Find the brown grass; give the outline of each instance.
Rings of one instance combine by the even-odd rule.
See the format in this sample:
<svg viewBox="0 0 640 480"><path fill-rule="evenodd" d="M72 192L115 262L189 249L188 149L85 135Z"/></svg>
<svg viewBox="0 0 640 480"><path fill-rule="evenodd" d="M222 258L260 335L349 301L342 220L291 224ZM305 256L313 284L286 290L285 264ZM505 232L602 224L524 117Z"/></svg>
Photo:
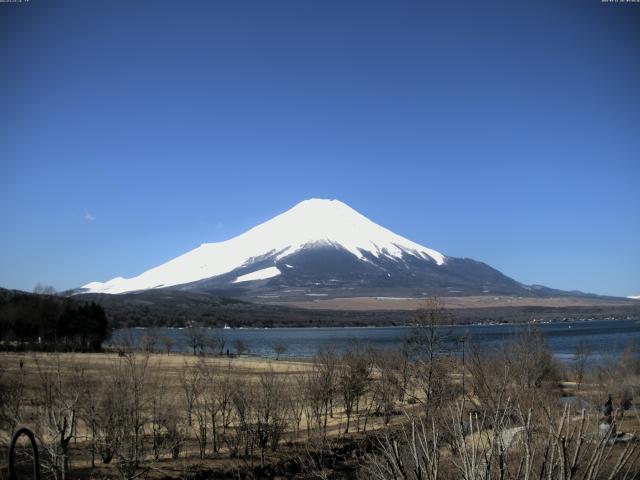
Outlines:
<svg viewBox="0 0 640 480"><path fill-rule="evenodd" d="M633 301L622 299L609 299L578 297L554 297L542 298L511 296L485 295L479 296L451 297L443 297L442 300L448 308L486 308L509 307L582 307L611 306L630 305ZM366 310L372 311L381 310L395 311L400 310L415 310L424 307L425 299L421 298L369 297L351 297L347 298L316 299L305 301L281 302L267 302L274 304L284 304L301 308L325 310L351 310L355 311Z"/></svg>

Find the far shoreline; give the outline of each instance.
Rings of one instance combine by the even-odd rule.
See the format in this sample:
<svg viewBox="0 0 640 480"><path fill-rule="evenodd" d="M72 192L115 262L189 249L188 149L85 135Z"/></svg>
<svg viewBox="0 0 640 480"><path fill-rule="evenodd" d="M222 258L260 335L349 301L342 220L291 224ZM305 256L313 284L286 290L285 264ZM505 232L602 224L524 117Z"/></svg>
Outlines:
<svg viewBox="0 0 640 480"><path fill-rule="evenodd" d="M352 325L310 326L277 326L273 327L269 326L260 327L254 326L229 327L209 326L203 325L202 328L209 330L232 330L236 331L247 330L257 331L264 330L295 330L332 329L374 329L383 328L388 329L392 328L403 329L420 328L425 326L415 323L413 324L404 324ZM508 326L542 325L566 323L577 323L607 321L640 321L640 315L632 318L619 318L613 317L600 319L596 318L566 319L555 319L539 321L537 320L518 322L513 321L495 322L488 321L484 322L466 323L443 323L435 324L434 327L441 328L467 327ZM119 328L113 330L151 330L155 329L184 330L189 327L165 326L133 326L129 327Z"/></svg>

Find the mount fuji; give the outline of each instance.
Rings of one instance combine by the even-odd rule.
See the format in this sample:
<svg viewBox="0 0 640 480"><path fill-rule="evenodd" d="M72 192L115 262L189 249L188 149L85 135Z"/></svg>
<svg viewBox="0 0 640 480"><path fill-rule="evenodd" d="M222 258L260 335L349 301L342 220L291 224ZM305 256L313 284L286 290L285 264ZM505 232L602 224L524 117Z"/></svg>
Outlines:
<svg viewBox="0 0 640 480"><path fill-rule="evenodd" d="M393 296L418 297L429 295L459 296L485 294L536 296L557 295L560 291L538 286L527 286L512 279L486 264L471 259L450 257L400 236L373 222L339 200L310 199L230 240L217 243L206 243L172 260L132 278L118 277L105 282L92 282L78 289L78 293L98 293L117 294L162 289L178 290L257 299L308 299L314 297Z"/></svg>

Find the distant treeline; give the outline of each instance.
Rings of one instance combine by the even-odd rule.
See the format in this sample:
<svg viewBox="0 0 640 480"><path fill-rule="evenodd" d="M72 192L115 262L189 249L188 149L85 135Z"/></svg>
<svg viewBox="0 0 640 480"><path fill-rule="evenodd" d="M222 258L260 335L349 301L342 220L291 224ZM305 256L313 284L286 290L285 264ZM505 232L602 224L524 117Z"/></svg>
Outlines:
<svg viewBox="0 0 640 480"><path fill-rule="evenodd" d="M184 327L193 324L210 327L222 327L226 325L233 327L326 327L412 325L416 320L416 311L361 311L309 310L281 305L256 304L207 294L169 290L155 290L122 295L88 294L65 297L60 295L34 294L0 289L0 348L41 348L96 350L112 329L134 327ZM554 321L588 319L627 318L640 318L640 305L631 304L618 306L532 307L534 306L450 309L451 322L460 324L479 323L515 323L537 321Z"/></svg>
<svg viewBox="0 0 640 480"><path fill-rule="evenodd" d="M111 328L144 327L185 327L192 323L210 327L222 327L226 325L237 327L323 327L412 325L416 320L416 311L360 311L314 310L277 305L250 303L234 299L199 293L165 289L117 295L89 294L75 296L78 301L95 302L105 308ZM534 306L479 308L461 308L449 310L453 322L462 324L477 323L509 323L529 322L533 320L551 321L618 318L640 318L640 305L629 305L615 306L538 307Z"/></svg>
<svg viewBox="0 0 640 480"><path fill-rule="evenodd" d="M6 350L35 349L39 350L92 351L100 350L102 342L108 337L109 329L106 315L103 307L93 302L81 304L72 298L50 295L43 295L3 290L0 293L0 348Z"/></svg>

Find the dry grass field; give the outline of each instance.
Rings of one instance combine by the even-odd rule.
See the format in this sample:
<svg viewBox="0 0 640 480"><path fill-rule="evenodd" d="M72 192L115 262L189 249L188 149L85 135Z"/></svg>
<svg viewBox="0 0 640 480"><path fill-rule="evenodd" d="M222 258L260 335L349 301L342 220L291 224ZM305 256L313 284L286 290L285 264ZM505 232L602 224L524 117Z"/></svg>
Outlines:
<svg viewBox="0 0 640 480"><path fill-rule="evenodd" d="M446 304L447 308L457 309L480 308L525 307L551 307L555 308L570 307L596 307L633 305L638 303L627 299L576 297L527 297L496 295L479 295L460 297L442 297L442 301ZM345 310L352 311L375 310L389 311L402 310L415 310L425 307L425 298L383 297L346 297L344 298L316 298L304 301L281 302L275 301L265 302L263 299L262 303L280 304L310 309L327 310Z"/></svg>
<svg viewBox="0 0 640 480"><path fill-rule="evenodd" d="M306 455L306 443L319 441L328 442L343 437L348 419L336 385L327 386L332 392L313 390L313 380L337 383L338 365L334 364L328 372L312 361L278 360L245 356L237 357L205 357L186 354L137 353L122 355L115 353L0 353L2 376L6 379L20 378L23 382L14 399L20 420L15 425L25 425L34 430L43 444L55 444L57 435L68 435L71 439L67 455L71 471L84 475L124 476L114 460L107 464L101 461L97 443L108 443L108 434L92 432L92 413L99 423L114 412L93 412L101 404L107 410L139 408L141 435L147 438L147 445L138 452L140 468L146 468L146 476L162 478L182 475L186 471L239 471L281 462L292 456ZM380 407L373 396L362 393L361 404L350 415L350 434L363 434L401 421L400 412L415 409L415 403L393 401L393 412L386 418L378 412ZM49 410L56 410L55 415L75 416L74 425L66 430L48 424ZM271 445L272 439L264 438L261 455L257 453L259 440L243 438L250 434L254 437L261 435L256 429L264 428L266 437L279 427L278 449ZM157 437L164 441L172 429L165 425L172 420L174 424L175 441L179 443L179 453L175 456L170 444L156 449ZM123 393L110 388L123 382L129 391L140 388L140 405L128 398L117 398ZM379 376L372 364L361 372L373 383ZM53 390L61 399L44 406L44 397ZM5 448L11 432L5 428L0 435ZM247 446L252 452L247 456L237 452ZM240 405L241 401L248 400L256 405ZM169 420L165 418L167 411L174 417ZM334 378L317 379L324 374ZM310 393L316 397L307 403ZM104 397L114 397L105 404ZM98 405L82 405L97 401ZM214 428L212 415L218 424Z"/></svg>
<svg viewBox="0 0 640 480"><path fill-rule="evenodd" d="M140 478L404 478L400 472L414 469L407 479L440 478L550 478L624 479L639 474L640 446L630 433L640 431L640 368L632 351L606 365L590 367L588 362L577 361L569 368L562 368L553 359L538 331L530 330L511 345L490 355L471 350L463 366L458 358L439 351L437 329L427 327L417 334L412 351L325 351L308 360L277 360L245 356L233 357L124 351L119 353L0 353L0 480L6 477L7 444L12 430L23 424L35 431L41 451L43 473L46 478L113 478L129 480ZM22 471L28 470L28 456L23 456ZM594 453L600 463L590 468ZM603 422L612 426L602 433ZM569 477L560 471L575 470ZM416 477L416 471L432 473Z"/></svg>

